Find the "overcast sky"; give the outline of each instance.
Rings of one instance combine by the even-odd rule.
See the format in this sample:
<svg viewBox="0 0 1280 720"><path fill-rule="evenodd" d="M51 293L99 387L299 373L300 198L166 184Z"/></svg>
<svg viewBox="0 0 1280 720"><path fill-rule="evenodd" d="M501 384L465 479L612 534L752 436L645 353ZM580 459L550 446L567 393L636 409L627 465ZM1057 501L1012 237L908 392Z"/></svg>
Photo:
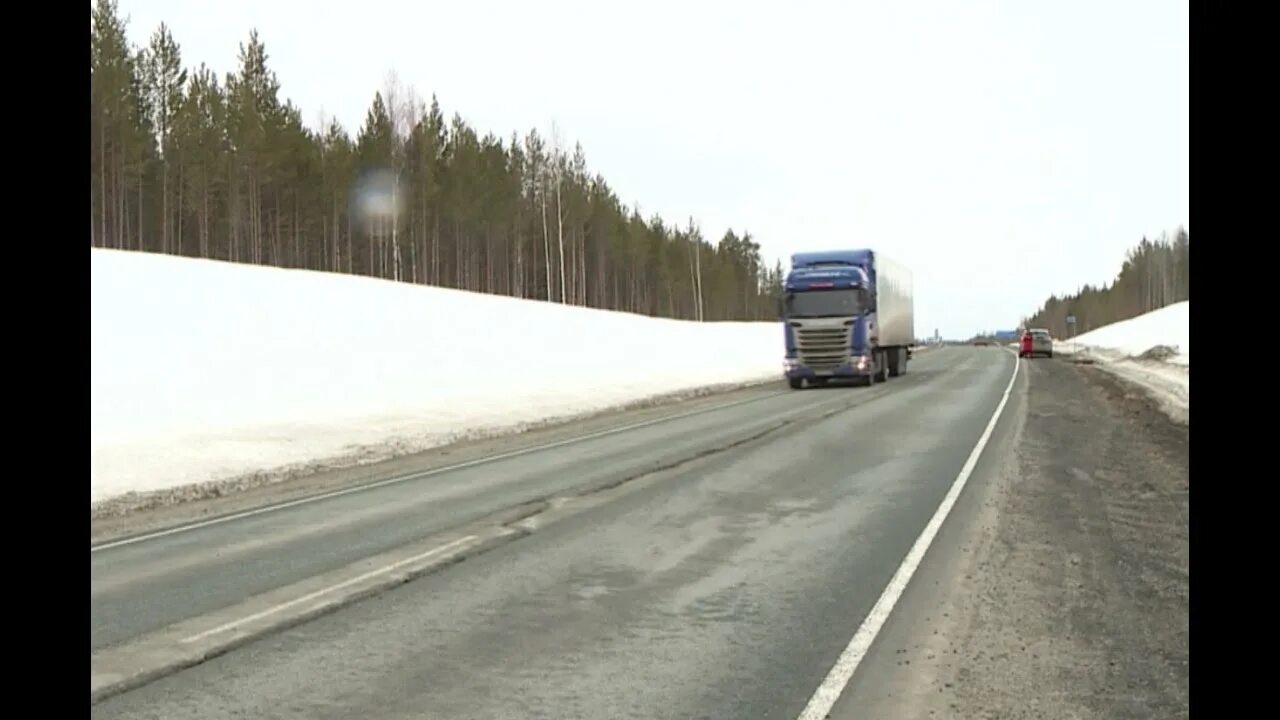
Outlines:
<svg viewBox="0 0 1280 720"><path fill-rule="evenodd" d="M142 45L161 20L168 23L189 67L203 62L222 74L235 69L238 46L257 27L283 91L314 125L322 110L355 132L390 69L427 99L435 92L447 116L458 112L480 131L508 135L557 122L567 140L582 142L590 168L601 173L624 201L683 225L691 217L713 241L728 228L751 231L768 259L786 259L795 251L844 247L875 247L910 267L915 277L917 332L964 338L978 330L1011 328L1050 294L1112 280L1130 245L1188 223L1188 6L1186 0L867 2L708 0L617 2L578 0L359 0L119 0L131 40Z"/></svg>

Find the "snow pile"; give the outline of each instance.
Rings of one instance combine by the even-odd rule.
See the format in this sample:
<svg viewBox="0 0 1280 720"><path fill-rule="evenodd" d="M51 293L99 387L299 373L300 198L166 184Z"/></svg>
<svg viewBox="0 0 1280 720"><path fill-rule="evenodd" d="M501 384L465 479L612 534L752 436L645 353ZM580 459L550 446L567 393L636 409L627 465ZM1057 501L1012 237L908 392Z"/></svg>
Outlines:
<svg viewBox="0 0 1280 720"><path fill-rule="evenodd" d="M1157 348L1165 347L1174 349L1173 355L1164 361L1185 366L1189 366L1189 300L1170 305L1125 321L1110 324L1055 345L1064 347L1064 351L1080 348L1086 348L1114 359L1125 357L1139 358Z"/></svg>
<svg viewBox="0 0 1280 720"><path fill-rule="evenodd" d="M551 419L585 414L660 396L779 378L782 337L776 323L694 323L332 274L248 266L159 255L92 249L91 504L116 496L215 482L264 482L313 468L373 461L462 439L518 430Z"/></svg>
<svg viewBox="0 0 1280 720"><path fill-rule="evenodd" d="M1054 341L1055 352L1095 363L1143 387L1156 397L1171 415L1180 420L1189 419L1189 301L1173 304L1128 320L1104 326L1066 341Z"/></svg>

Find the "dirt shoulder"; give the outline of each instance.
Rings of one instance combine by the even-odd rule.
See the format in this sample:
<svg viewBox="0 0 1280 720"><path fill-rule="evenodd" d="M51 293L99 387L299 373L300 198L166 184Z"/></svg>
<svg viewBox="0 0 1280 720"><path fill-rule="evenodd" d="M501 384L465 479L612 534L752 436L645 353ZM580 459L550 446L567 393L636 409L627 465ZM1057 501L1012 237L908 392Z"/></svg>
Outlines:
<svg viewBox="0 0 1280 720"><path fill-rule="evenodd" d="M1156 346L1137 356L1127 356L1117 351L1079 346L1063 342L1057 352L1068 361L1096 365L1140 387L1153 397L1162 410L1176 421L1183 424L1189 424L1189 365L1181 361L1170 361L1178 356L1176 349L1166 346Z"/></svg>
<svg viewBox="0 0 1280 720"><path fill-rule="evenodd" d="M1055 359L1024 362L1026 395L1017 436L1004 467L971 489L971 508L950 528L952 543L927 558L891 620L831 717L958 718L1175 718L1189 717L1189 660L1188 427L1171 420L1147 392L1100 368Z"/></svg>

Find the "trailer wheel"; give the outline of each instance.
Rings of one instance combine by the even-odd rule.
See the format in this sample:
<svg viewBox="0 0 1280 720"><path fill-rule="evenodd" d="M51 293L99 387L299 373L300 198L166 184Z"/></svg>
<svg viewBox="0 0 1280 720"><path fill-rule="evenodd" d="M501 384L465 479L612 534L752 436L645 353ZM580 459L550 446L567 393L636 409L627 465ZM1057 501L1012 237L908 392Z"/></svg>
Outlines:
<svg viewBox="0 0 1280 720"><path fill-rule="evenodd" d="M905 363L904 352L900 349L894 349L889 357L888 372L888 377L897 377L901 375L905 368Z"/></svg>

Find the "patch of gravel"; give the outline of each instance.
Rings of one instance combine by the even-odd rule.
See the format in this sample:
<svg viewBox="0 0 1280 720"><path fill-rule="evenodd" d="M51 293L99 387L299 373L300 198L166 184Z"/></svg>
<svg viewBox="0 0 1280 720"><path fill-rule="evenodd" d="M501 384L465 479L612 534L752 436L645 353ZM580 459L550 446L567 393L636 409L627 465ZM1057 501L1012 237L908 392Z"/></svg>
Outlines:
<svg viewBox="0 0 1280 720"><path fill-rule="evenodd" d="M1179 356L1179 351L1176 347L1164 345L1157 345L1136 356L1133 357L1134 360L1163 362Z"/></svg>
<svg viewBox="0 0 1280 720"><path fill-rule="evenodd" d="M1186 426L1171 422L1145 393L1104 370L1065 363L1031 363L1026 424L1016 456L1018 472L1001 503L993 537L965 594L965 617L948 635L960 663L944 684L947 716L969 718L1189 718L1189 508L1188 439Z"/></svg>

